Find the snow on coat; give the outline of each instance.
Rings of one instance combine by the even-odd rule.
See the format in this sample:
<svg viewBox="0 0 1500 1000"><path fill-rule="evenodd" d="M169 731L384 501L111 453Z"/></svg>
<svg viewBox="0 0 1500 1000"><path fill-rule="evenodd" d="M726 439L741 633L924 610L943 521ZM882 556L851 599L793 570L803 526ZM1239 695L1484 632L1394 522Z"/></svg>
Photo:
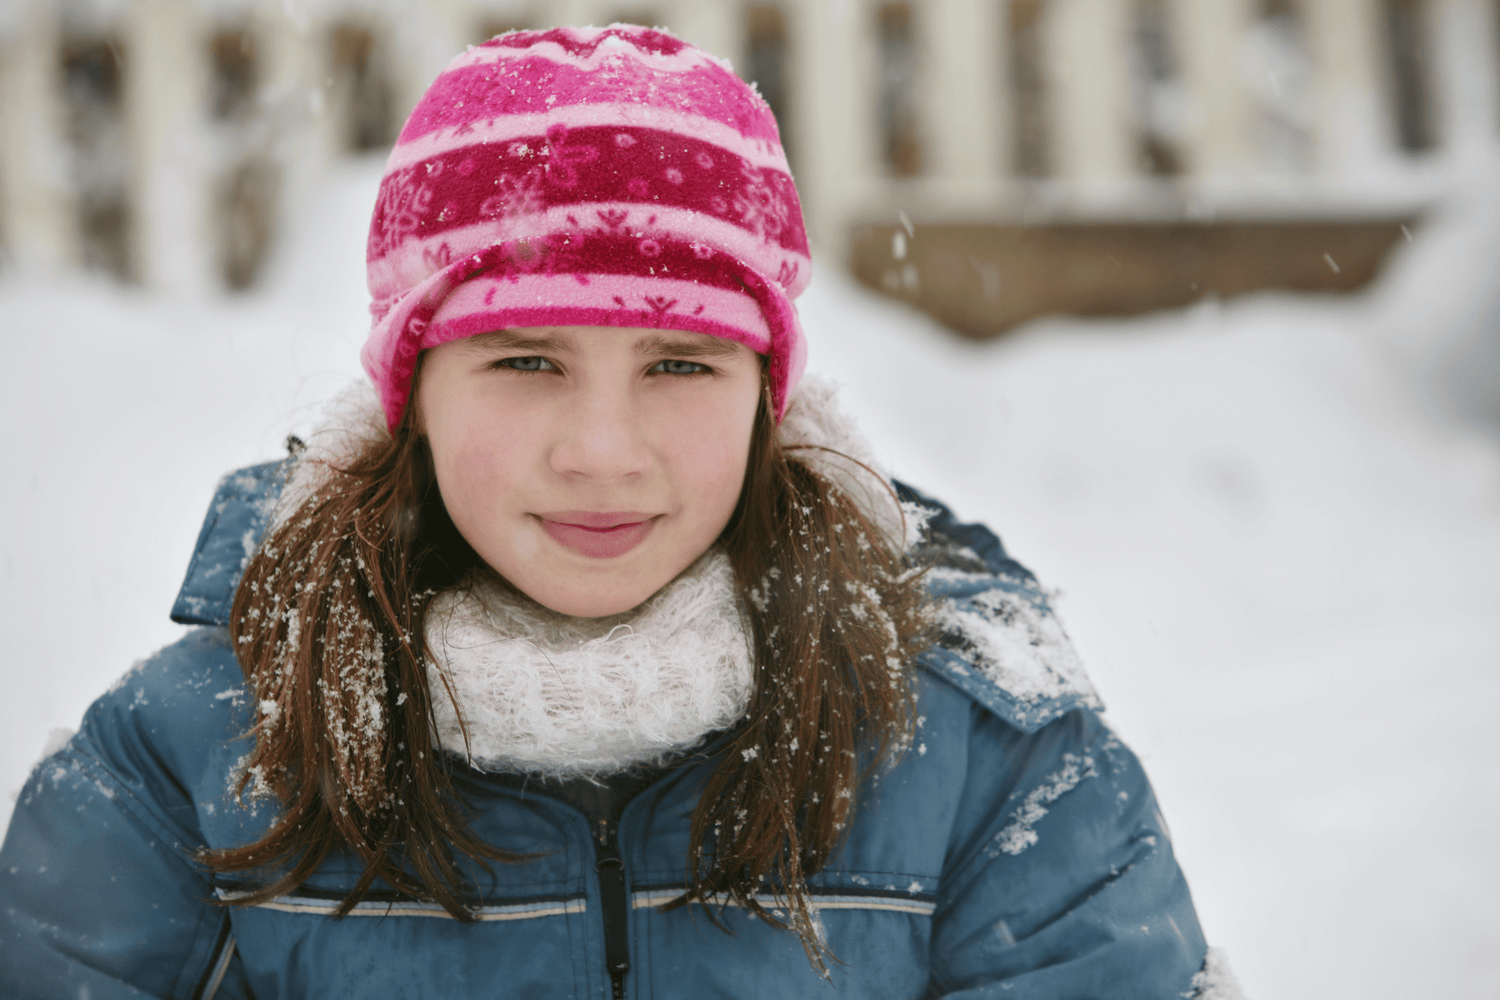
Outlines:
<svg viewBox="0 0 1500 1000"><path fill-rule="evenodd" d="M845 843L808 885L836 963L826 981L812 971L797 939L729 906L722 915L731 935L715 927L700 905L662 911L683 889L690 814L715 758L675 768L629 802L617 834L628 891L629 997L1091 997L1231 997L1232 978L1206 946L1162 817L1139 761L1098 717L1098 700L1034 579L983 526L959 524L944 507L902 487L908 510L924 519L944 637L918 660L919 725L911 752L862 791ZM514 780L455 765L454 783L475 808L473 830L497 846L540 855L528 863L470 870L483 898L478 922L458 923L435 905L376 890L345 920L327 917L360 872L351 855L335 854L294 894L261 906L229 909L212 903L245 888L232 877L212 874L194 859L197 850L243 844L269 828L272 802L237 804L228 787L255 711L224 629L235 584L272 513L284 470L273 463L227 476L212 504L173 617L202 626L137 666L91 707L77 736L38 766L20 796L0 860L0 993L7 996L170 997L607 997L601 894L588 823L580 812Z"/></svg>

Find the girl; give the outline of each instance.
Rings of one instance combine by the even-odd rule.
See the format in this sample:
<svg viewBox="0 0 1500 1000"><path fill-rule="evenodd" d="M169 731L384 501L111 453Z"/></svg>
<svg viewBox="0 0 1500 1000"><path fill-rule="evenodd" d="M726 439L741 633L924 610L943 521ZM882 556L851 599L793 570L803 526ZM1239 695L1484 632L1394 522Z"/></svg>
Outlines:
<svg viewBox="0 0 1500 1000"><path fill-rule="evenodd" d="M363 356L376 396L347 399L327 428L285 461L227 477L207 519L173 617L204 626L136 667L93 706L72 743L40 765L18 803L0 867L5 995L116 997L647 997L1208 997L1213 978L1186 886L1139 762L1099 720L1097 699L1036 584L988 532L880 475L826 387L801 379L805 348L792 301L810 278L800 209L769 108L721 63L663 32L617 27L506 34L455 59L415 108L391 156L371 225L367 254L375 323Z"/></svg>

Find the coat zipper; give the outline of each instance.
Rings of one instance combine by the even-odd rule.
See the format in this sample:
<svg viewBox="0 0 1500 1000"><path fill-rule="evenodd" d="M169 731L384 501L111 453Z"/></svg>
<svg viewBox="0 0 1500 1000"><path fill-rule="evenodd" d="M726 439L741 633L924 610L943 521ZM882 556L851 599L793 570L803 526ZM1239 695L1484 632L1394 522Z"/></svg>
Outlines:
<svg viewBox="0 0 1500 1000"><path fill-rule="evenodd" d="M612 822L600 822L596 838L596 872L598 876L603 922L606 968L610 976L612 1000L625 1000L625 977L630 969L628 939L628 907L624 863L617 846L617 825Z"/></svg>
<svg viewBox="0 0 1500 1000"><path fill-rule="evenodd" d="M231 931L231 922L225 914L215 949L215 959L193 995L193 1000L213 1000L225 976L236 949L236 941Z"/></svg>

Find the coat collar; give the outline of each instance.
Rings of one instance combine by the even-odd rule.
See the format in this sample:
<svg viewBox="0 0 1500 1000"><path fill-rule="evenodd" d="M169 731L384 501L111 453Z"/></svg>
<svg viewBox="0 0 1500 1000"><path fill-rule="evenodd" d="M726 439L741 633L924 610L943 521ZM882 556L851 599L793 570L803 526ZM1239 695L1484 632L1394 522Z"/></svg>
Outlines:
<svg viewBox="0 0 1500 1000"><path fill-rule="evenodd" d="M904 505L914 505L926 519L925 530L915 554L919 563L928 565L927 581L937 605L938 639L918 659L919 664L959 688L999 717L1028 733L1077 708L1104 709L1081 661L1035 576L1007 554L999 538L983 524L960 522L946 506L898 481L894 483Z"/></svg>
<svg viewBox="0 0 1500 1000"><path fill-rule="evenodd" d="M183 582L171 612L172 620L181 624L228 626L234 593L250 558L269 525L293 461L289 459L261 464L234 471L220 481L206 515Z"/></svg>

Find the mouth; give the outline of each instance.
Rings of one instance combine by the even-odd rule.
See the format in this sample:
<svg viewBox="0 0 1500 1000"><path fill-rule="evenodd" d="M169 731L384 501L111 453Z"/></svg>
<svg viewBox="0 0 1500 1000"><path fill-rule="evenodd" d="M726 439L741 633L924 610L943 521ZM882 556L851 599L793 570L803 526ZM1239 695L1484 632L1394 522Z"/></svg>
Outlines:
<svg viewBox="0 0 1500 1000"><path fill-rule="evenodd" d="M533 515L538 518L544 531L556 542L589 558L604 559L621 556L635 548L646 539L660 516L637 512L605 512L560 511Z"/></svg>

